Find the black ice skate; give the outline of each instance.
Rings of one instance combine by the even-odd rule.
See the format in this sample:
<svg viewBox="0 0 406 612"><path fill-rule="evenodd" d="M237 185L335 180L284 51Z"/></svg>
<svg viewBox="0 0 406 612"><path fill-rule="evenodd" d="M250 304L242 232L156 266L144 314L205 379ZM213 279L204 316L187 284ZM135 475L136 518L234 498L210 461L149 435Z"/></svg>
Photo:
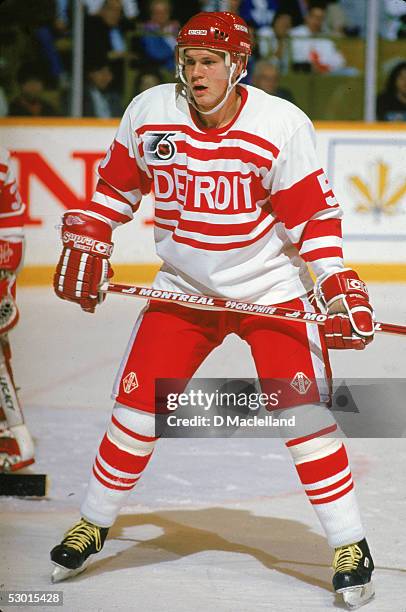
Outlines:
<svg viewBox="0 0 406 612"><path fill-rule="evenodd" d="M333 578L333 586L336 592L342 594L344 601L348 608L355 609L367 603L374 595L374 588L371 578L374 564L365 538L360 542L336 548L333 564L333 568L335 572Z"/></svg>
<svg viewBox="0 0 406 612"><path fill-rule="evenodd" d="M53 548L50 554L52 563L55 565L51 578L53 583L61 581L76 575L84 570L87 566L90 555L100 552L104 544L108 532L108 528L99 527L82 518L79 522L74 525L65 535L61 543Z"/></svg>

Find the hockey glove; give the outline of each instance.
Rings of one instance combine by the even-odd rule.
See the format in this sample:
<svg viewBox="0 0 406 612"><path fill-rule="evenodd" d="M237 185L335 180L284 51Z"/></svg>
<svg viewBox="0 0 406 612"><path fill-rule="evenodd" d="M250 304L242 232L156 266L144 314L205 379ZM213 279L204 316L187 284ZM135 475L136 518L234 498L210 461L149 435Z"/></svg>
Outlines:
<svg viewBox="0 0 406 612"><path fill-rule="evenodd" d="M101 303L106 296L99 290L103 283L114 275L108 261L113 249L111 238L112 230L108 223L80 211L72 210L64 214L62 220L61 235L63 243L63 250L54 275L54 286L55 292L60 298L78 303L84 311L93 313L97 304Z"/></svg>
<svg viewBox="0 0 406 612"><path fill-rule="evenodd" d="M331 274L316 283L315 293L316 297L325 308L329 316L325 323L324 331L327 348L334 349L352 349L361 350L373 340L375 318L373 309L369 302L369 296L365 283L358 276L356 272L350 269L345 269L339 272Z"/></svg>

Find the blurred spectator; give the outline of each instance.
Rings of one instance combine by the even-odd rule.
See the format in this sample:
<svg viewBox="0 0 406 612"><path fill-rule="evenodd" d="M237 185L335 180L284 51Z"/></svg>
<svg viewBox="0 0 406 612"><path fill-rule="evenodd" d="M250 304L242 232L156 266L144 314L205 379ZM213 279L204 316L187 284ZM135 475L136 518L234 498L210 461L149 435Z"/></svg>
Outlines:
<svg viewBox="0 0 406 612"><path fill-rule="evenodd" d="M310 71L318 73L332 73L340 71L345 65L345 60L343 56L337 49L334 42L327 37L323 36L327 31L325 22L326 18L326 10L323 5L313 4L305 18L305 24L296 27L291 30L292 42L292 58L293 68L297 70Z"/></svg>
<svg viewBox="0 0 406 612"><path fill-rule="evenodd" d="M252 85L262 90L271 95L279 97L294 103L294 98L290 90L280 87L280 74L277 67L270 62L265 60L258 60L254 67L252 81Z"/></svg>
<svg viewBox="0 0 406 612"><path fill-rule="evenodd" d="M135 96L150 88L157 85L161 84L163 81L162 77L158 70L152 69L150 70L144 70L139 73L136 79L135 84Z"/></svg>
<svg viewBox="0 0 406 612"><path fill-rule="evenodd" d="M283 12L276 13L271 27L266 26L262 27L257 30L257 35L259 54L260 57L266 59L272 59L272 62L278 66L280 72L284 74L289 71L290 55L290 42L289 38L292 25L292 20L291 15Z"/></svg>
<svg viewBox="0 0 406 612"><path fill-rule="evenodd" d="M381 28L380 32L382 37L388 40L395 40L399 38L406 38L406 2L403 0L382 0L381 22Z"/></svg>
<svg viewBox="0 0 406 612"><path fill-rule="evenodd" d="M339 0L328 0L326 7L326 24L327 28L331 35L336 36L341 36L345 35L347 30L348 24L348 20L345 12Z"/></svg>
<svg viewBox="0 0 406 612"><path fill-rule="evenodd" d="M119 93L111 88L113 77L111 69L107 61L102 60L92 66L89 66L86 75L86 81L84 90L83 109L83 116L88 117L108 118L121 116L123 112L123 107Z"/></svg>
<svg viewBox="0 0 406 612"><path fill-rule="evenodd" d="M68 33L70 24L69 25L70 0L56 0L56 17L54 23L54 27L56 31L59 35L65 35Z"/></svg>
<svg viewBox="0 0 406 612"><path fill-rule="evenodd" d="M384 91L378 95L377 102L377 118L382 121L406 121L406 60L395 66L389 75Z"/></svg>
<svg viewBox="0 0 406 612"><path fill-rule="evenodd" d="M123 15L128 19L133 19L137 17L140 12L138 2L137 0L121 0ZM86 8L89 15L95 15L99 13L103 6L106 0L82 0L82 1Z"/></svg>
<svg viewBox="0 0 406 612"><path fill-rule="evenodd" d="M176 44L176 37L180 27L178 22L171 19L172 6L169 0L152 0L149 7L150 13L149 20L142 24L141 29L142 38L141 43L148 63L173 73L175 69L174 49Z"/></svg>
<svg viewBox="0 0 406 612"><path fill-rule="evenodd" d="M10 102L9 111L9 116L53 116L57 115L56 109L44 99L44 80L42 75L34 66L26 64L22 66L18 73L17 79L20 91L19 95Z"/></svg>
<svg viewBox="0 0 406 612"><path fill-rule="evenodd" d="M48 83L49 87L54 87L65 86L67 82L67 74L61 57L56 45L56 41L59 36L65 34L67 30L67 15L64 11L64 7L59 4L56 0L42 0L41 4L38 8L40 22L34 31L35 36L39 44L39 48L40 54L47 65Z"/></svg>
<svg viewBox="0 0 406 612"><path fill-rule="evenodd" d="M228 10L231 12L235 12L241 15L248 23L252 23L257 28L271 26L272 22L277 11L283 3L281 0L242 0L238 1L237 11L233 9L232 4L235 4L235 0L230 0Z"/></svg>
<svg viewBox="0 0 406 612"><path fill-rule="evenodd" d="M123 61L127 51L125 37L126 28L129 27L129 23L124 20L122 10L122 0L105 0L98 14L96 15L87 16L85 22L85 47L84 58L85 70L89 65L93 65L102 58L107 58L110 62L111 67L113 74L113 85L117 90L121 90L123 86L123 74L124 68Z"/></svg>
<svg viewBox="0 0 406 612"><path fill-rule="evenodd" d="M282 0L281 5L281 10L291 15L292 21L293 26L295 27L304 23L307 14L309 9L310 4L310 0Z"/></svg>
<svg viewBox="0 0 406 612"><path fill-rule="evenodd" d="M366 29L366 18L367 0L355 0L340 0L340 4L345 14L346 22L345 32L347 36L359 36L364 37Z"/></svg>

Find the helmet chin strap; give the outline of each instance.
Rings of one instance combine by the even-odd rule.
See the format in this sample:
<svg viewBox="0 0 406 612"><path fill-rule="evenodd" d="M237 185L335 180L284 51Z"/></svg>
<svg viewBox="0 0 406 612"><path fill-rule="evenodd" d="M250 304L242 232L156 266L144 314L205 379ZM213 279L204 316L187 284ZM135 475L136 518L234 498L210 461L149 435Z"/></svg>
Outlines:
<svg viewBox="0 0 406 612"><path fill-rule="evenodd" d="M179 75L182 82L185 86L186 90L186 97L188 101L193 107L197 111L202 115L210 115L215 113L223 107L227 100L232 90L238 83L241 79L245 77L247 73L246 69L242 71L238 78L232 83L232 78L236 70L237 64L233 62L230 67L230 71L227 88L224 97L215 107L208 111L203 111L198 108L191 93L190 86L184 76L183 67L182 65L179 70Z"/></svg>

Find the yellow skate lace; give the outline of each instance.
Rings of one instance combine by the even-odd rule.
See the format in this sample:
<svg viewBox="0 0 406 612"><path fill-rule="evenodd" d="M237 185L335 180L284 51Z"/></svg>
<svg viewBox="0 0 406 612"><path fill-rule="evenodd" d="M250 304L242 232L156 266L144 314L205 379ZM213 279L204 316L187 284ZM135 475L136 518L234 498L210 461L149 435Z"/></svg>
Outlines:
<svg viewBox="0 0 406 612"><path fill-rule="evenodd" d="M347 546L341 547L336 549L333 561L333 569L337 572L345 573L357 569L359 561L363 558L363 554L360 548L357 544L353 544Z"/></svg>
<svg viewBox="0 0 406 612"><path fill-rule="evenodd" d="M83 519L67 532L63 540L63 545L68 546L82 553L86 547L94 541L97 552L100 551L102 546L99 527L88 522Z"/></svg>

